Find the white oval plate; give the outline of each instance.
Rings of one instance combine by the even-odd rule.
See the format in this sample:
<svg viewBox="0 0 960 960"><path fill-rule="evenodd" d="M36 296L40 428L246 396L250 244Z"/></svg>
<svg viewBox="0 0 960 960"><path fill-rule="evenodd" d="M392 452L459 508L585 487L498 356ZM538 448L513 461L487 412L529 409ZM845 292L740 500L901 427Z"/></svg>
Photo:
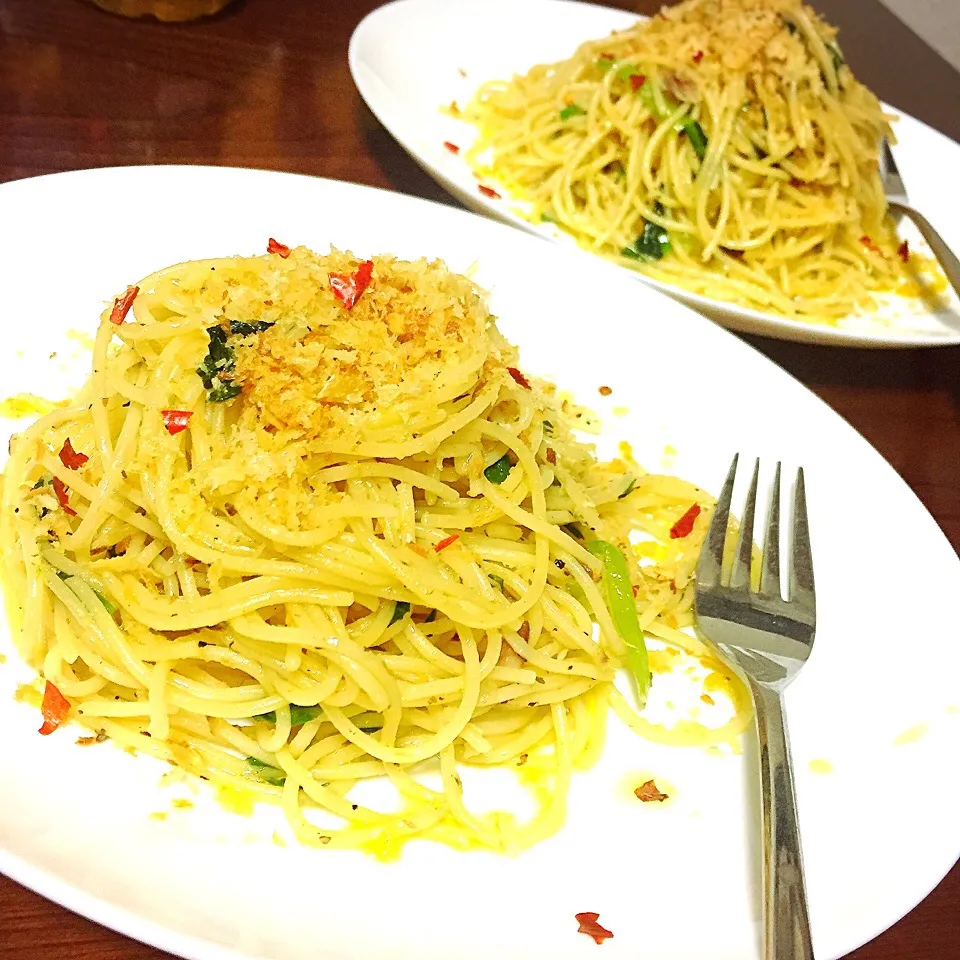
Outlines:
<svg viewBox="0 0 960 960"><path fill-rule="evenodd" d="M649 468L659 468L668 442L677 448L669 469L716 491L734 450L806 468L819 601L819 630L813 657L787 695L815 945L822 960L843 954L882 931L915 905L944 876L959 852L960 645L953 629L960 563L934 521L890 466L842 419L783 371L727 332L612 266L450 207L351 185L284 174L219 168L139 167L63 174L0 185L0 238L5 322L0 374L3 395L25 390L52 396L85 379L89 355L67 331L92 332L107 298L155 268L186 259L261 252L268 237L325 251L331 243L359 254L442 257L459 272L475 263L505 335L520 345L524 369L551 377L596 409L605 423L605 444L627 438ZM168 766L106 745L77 748L75 728L40 738L38 711L13 700L15 685L31 675L14 656L5 628L0 633L0 724L4 742L0 818L0 871L92 919L195 960L450 960L594 957L597 946L578 932L574 913L594 910L616 937L603 945L603 956L680 960L749 960L759 955L758 804L752 735L743 755L656 746L614 724L599 766L574 778L567 823L558 835L514 859L413 842L397 862L384 864L362 853L277 846L271 836L286 830L279 810L267 806L248 819L224 811L204 792L158 782ZM638 804L623 785L644 770L674 787L669 805ZM0 452L17 423L0 421ZM814 758L833 764L828 776L811 772ZM191 810L172 809L175 796L194 800Z"/></svg>
<svg viewBox="0 0 960 960"><path fill-rule="evenodd" d="M474 140L475 128L440 111L452 102L465 105L482 82L524 72L535 64L559 60L571 55L581 42L633 24L638 18L624 11L564 0L394 0L370 13L357 27L350 42L349 63L356 86L373 113L408 153L447 190L468 207L545 238L580 249L572 237L549 224L534 224L523 218L508 197L493 200L478 193L478 181L466 162L443 147L446 140L466 149ZM930 312L918 301L895 297L877 313L842 320L836 327L800 322L695 294L625 269L628 274L684 302L731 329L794 341L864 347L919 347L960 344L960 302L950 290L947 308ZM902 113L894 125L897 137L896 158L915 205L929 215L952 248L960 251L960 192L954 187L960 163L960 146L912 117ZM922 239L909 223L900 230L913 249L926 249Z"/></svg>

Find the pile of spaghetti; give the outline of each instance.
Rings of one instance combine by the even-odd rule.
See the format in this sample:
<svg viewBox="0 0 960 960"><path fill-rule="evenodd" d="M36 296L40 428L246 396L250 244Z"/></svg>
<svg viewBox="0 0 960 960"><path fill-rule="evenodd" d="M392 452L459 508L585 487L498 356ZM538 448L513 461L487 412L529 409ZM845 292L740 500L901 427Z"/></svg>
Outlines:
<svg viewBox="0 0 960 960"><path fill-rule="evenodd" d="M336 251L323 256L271 242L268 256L184 263L159 272L128 289L104 314L95 341L92 376L77 399L15 436L4 476L0 534L6 592L23 656L44 678L44 734L68 720L214 782L280 804L303 843L369 847L417 836L502 849L519 849L558 829L572 768L591 764L601 746L608 703L635 727L642 722L612 684L616 667L628 666L642 702L650 677L641 629L683 644L679 628L690 622L691 576L710 501L699 489L672 477L647 475L627 459L602 463L573 431L586 417L548 385L522 373L474 284L437 262L363 261ZM541 805L532 820L472 813L465 804L458 765L526 764L542 770ZM358 781L384 777L396 788L397 809L376 810L349 797ZM641 564L631 540L639 530L658 549L659 565Z"/></svg>
<svg viewBox="0 0 960 960"><path fill-rule="evenodd" d="M586 248L673 286L796 319L830 322L875 305L877 295L903 284L908 250L897 242L877 168L881 138L892 136L877 98L852 76L830 27L797 0L687 0L625 30L582 45L568 61L536 66L525 75L483 85L462 115L479 129L467 158L479 175L499 182L508 194L530 202L530 219L554 221Z"/></svg>

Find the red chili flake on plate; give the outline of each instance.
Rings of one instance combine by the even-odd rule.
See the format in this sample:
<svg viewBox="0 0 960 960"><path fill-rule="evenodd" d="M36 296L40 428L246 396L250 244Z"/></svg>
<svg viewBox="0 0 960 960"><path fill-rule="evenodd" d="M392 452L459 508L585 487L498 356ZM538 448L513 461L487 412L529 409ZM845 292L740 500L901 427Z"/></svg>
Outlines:
<svg viewBox="0 0 960 960"><path fill-rule="evenodd" d="M531 388L530 384L526 377L516 368L508 366L507 371L516 383L525 389L530 390Z"/></svg>
<svg viewBox="0 0 960 960"><path fill-rule="evenodd" d="M635 92L640 90L646 82L646 76L641 74L632 74L629 78L631 89Z"/></svg>
<svg viewBox="0 0 960 960"><path fill-rule="evenodd" d="M51 734L62 724L68 713L71 705L63 696L55 685L47 680L41 707L43 723L38 732L45 736Z"/></svg>
<svg viewBox="0 0 960 960"><path fill-rule="evenodd" d="M189 421L193 414L192 411L165 409L161 411L165 428L170 435L174 435L187 429Z"/></svg>
<svg viewBox="0 0 960 960"><path fill-rule="evenodd" d="M87 455L74 450L69 436L65 441L61 449L58 454L60 460L67 469L76 470L83 466L90 459Z"/></svg>
<svg viewBox="0 0 960 960"><path fill-rule="evenodd" d="M910 256L910 252L908 242L909 241L905 240L899 245L897 252L900 259L905 263L909 262Z"/></svg>
<svg viewBox="0 0 960 960"><path fill-rule="evenodd" d="M69 504L68 488L59 478L55 477L50 481L59 503L64 512L70 516L77 516L76 512Z"/></svg>
<svg viewBox="0 0 960 960"><path fill-rule="evenodd" d="M368 260L360 264L353 274L341 274L331 273L329 279L331 289L335 297L341 301L347 310L351 310L369 285L372 276L373 262Z"/></svg>
<svg viewBox="0 0 960 960"><path fill-rule="evenodd" d="M452 534L441 540L434 546L434 551L438 553L450 546L459 539L459 534Z"/></svg>
<svg viewBox="0 0 960 960"><path fill-rule="evenodd" d="M879 248L867 234L860 237L860 243L872 252L880 254L881 252Z"/></svg>
<svg viewBox="0 0 960 960"><path fill-rule="evenodd" d="M122 324L135 299L139 292L139 286L130 286L121 297L116 298L109 317L110 322L118 326Z"/></svg>
<svg viewBox="0 0 960 960"><path fill-rule="evenodd" d="M460 150L459 146L449 141L444 141L443 146L450 152L454 154L459 154Z"/></svg>
<svg viewBox="0 0 960 960"><path fill-rule="evenodd" d="M493 199L501 199L500 193L485 185L481 184L477 186L479 191L483 196Z"/></svg>
<svg viewBox="0 0 960 960"><path fill-rule="evenodd" d="M693 504L671 528L669 534L671 539L679 539L687 537L692 531L696 520L702 510L699 504Z"/></svg>
<svg viewBox="0 0 960 960"><path fill-rule="evenodd" d="M667 799L669 795L661 792L657 787L654 780L649 780L634 790L634 794L643 802L662 802Z"/></svg>
<svg viewBox="0 0 960 960"><path fill-rule="evenodd" d="M275 253L285 259L290 256L290 247L277 241L272 237L268 239L267 250L268 253Z"/></svg>
<svg viewBox="0 0 960 960"><path fill-rule="evenodd" d="M693 62L698 64L703 59L704 53L702 50L698 50L693 56Z"/></svg>
<svg viewBox="0 0 960 960"><path fill-rule="evenodd" d="M610 931L602 926L598 922L599 914L594 912L584 912L575 914L575 918L579 924L578 933L582 933L592 937L597 944L602 944L607 938L613 938L614 934Z"/></svg>

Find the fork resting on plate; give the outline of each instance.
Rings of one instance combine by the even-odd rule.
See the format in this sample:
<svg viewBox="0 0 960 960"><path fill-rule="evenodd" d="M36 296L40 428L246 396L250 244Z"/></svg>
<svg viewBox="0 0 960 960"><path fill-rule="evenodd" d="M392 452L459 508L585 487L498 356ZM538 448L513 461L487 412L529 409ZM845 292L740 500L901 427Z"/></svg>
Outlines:
<svg viewBox="0 0 960 960"><path fill-rule="evenodd" d="M935 256L956 293L960 296L960 261L929 221L920 212L910 205L904 182L900 174L888 142L884 138L881 143L880 172L889 209L910 219L916 226Z"/></svg>
<svg viewBox="0 0 960 960"><path fill-rule="evenodd" d="M753 531L760 460L755 465L729 578L724 578L724 548L738 459L735 455L716 507L696 570L695 616L697 627L730 665L746 677L753 698L760 751L763 834L763 897L765 936L764 960L813 960L792 770L782 696L785 689L809 657L815 634L815 593L802 468L797 475L787 600L782 597L780 578L780 463L777 464L764 544L759 590L752 590Z"/></svg>

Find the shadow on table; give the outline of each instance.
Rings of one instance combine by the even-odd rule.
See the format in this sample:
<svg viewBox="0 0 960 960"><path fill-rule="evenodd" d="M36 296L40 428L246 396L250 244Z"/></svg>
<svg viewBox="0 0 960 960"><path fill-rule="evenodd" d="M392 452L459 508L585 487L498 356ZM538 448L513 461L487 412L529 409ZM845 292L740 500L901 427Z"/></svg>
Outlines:
<svg viewBox="0 0 960 960"><path fill-rule="evenodd" d="M376 164L388 182L387 186L391 189L448 205L458 209L465 209L419 166L380 123L363 101L358 96L355 105L355 117L356 127L361 134L370 157Z"/></svg>

